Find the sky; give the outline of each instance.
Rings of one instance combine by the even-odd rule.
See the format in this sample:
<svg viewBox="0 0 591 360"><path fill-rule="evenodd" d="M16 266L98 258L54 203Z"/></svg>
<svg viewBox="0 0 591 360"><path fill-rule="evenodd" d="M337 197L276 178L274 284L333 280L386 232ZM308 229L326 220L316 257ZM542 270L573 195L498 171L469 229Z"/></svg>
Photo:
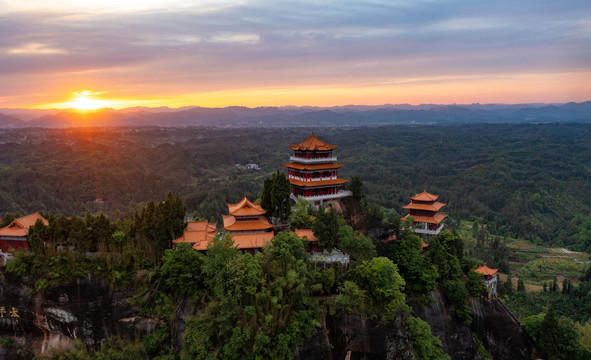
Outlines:
<svg viewBox="0 0 591 360"><path fill-rule="evenodd" d="M69 0L0 0L0 108L36 108L162 106L254 106L308 105L319 106L435 103L439 104L561 102L591 100L591 1L523 1L459 1L381 0L371 1L329 0L297 1L271 0L251 1Z"/></svg>

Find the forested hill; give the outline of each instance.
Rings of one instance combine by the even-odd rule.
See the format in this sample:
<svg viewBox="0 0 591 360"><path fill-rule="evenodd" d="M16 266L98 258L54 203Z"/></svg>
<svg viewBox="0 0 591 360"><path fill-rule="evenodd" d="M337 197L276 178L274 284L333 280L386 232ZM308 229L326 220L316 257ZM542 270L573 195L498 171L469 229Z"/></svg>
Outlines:
<svg viewBox="0 0 591 360"><path fill-rule="evenodd" d="M343 165L340 176L348 178L357 174L364 183L369 202L379 204L390 218L404 213L402 208L413 194L424 190L441 195L440 200L448 204L444 209L449 215L449 226L459 219L475 219L487 224L489 233L526 238L545 243L565 245L575 250L591 251L591 124L478 124L474 125L394 126L349 128L296 128L280 129L258 128L234 129L196 128L130 128L22 129L6 130L0 134L0 210L22 214L38 211L69 215L103 211L112 217L130 217L138 206L148 200L163 198L169 190L181 196L190 211L207 219L217 219L226 209L225 202L236 202L245 195L254 199L260 196L264 178L281 168L290 153L288 145L300 142L313 132L325 142L340 145L335 154ZM248 170L235 164L257 163L262 170Z"/></svg>
<svg viewBox="0 0 591 360"><path fill-rule="evenodd" d="M499 104L443 105L427 104L415 106L405 104L399 105L320 107L266 107L250 108L237 106L222 108L185 107L180 109L158 108L132 108L119 110L103 109L92 111L65 110L13 109L0 109L0 127L40 127L61 128L83 126L163 126L167 127L182 126L265 127L336 126L373 126L399 124L501 123L581 122L586 123L591 122L591 100L582 103L550 104L521 104L509 105ZM2 120L2 114L13 115L12 121ZM27 121L21 123L17 118Z"/></svg>

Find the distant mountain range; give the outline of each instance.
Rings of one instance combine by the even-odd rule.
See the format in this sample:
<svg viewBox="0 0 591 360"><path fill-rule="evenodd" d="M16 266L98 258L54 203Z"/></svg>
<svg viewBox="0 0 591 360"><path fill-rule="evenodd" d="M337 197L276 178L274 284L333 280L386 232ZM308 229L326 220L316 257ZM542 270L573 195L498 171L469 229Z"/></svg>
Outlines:
<svg viewBox="0 0 591 360"><path fill-rule="evenodd" d="M223 108L186 107L175 109L164 107L153 108L143 107L135 107L118 110L104 109L89 111L49 109L0 109L0 128L31 127L46 127L55 128L97 126L149 126L172 127L196 126L237 127L285 127L338 126L373 126L393 124L489 123L584 122L591 122L591 100L582 103L550 104L499 104L439 105L435 104L411 105L406 104L373 106L354 105L333 107L262 107L252 108L235 106Z"/></svg>

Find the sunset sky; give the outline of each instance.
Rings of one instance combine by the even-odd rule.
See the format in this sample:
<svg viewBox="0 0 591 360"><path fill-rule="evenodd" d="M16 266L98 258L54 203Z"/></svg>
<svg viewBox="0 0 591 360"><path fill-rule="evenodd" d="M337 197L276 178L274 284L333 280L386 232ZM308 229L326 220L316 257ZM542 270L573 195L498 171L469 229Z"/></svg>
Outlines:
<svg viewBox="0 0 591 360"><path fill-rule="evenodd" d="M306 105L327 106L353 104L490 103L562 102L591 100L591 1L415 1L380 0L372 1L290 1L270 0L254 1L62 0L0 0L0 107L67 108L194 105L211 107L235 105L253 106Z"/></svg>

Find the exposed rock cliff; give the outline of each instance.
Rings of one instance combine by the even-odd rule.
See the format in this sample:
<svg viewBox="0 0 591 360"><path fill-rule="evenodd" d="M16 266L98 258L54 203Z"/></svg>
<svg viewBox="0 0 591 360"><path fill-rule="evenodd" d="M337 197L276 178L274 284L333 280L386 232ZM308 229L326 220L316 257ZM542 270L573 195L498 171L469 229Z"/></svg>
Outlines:
<svg viewBox="0 0 591 360"><path fill-rule="evenodd" d="M473 313L473 320L470 326L465 325L450 311L443 295L438 291L433 291L431 295L434 301L432 306L414 305L413 310L415 314L429 324L434 335L438 336L442 341L443 348L453 359L462 360L480 359L481 357L478 352L478 345L473 337L474 333L494 359L522 359L527 360L531 359L533 344L531 337L526 333L521 325L516 319L497 298L487 299L480 299L472 298L470 303Z"/></svg>
<svg viewBox="0 0 591 360"><path fill-rule="evenodd" d="M109 336L116 335L126 338L134 337L138 333L150 332L155 328L158 321L137 316L135 309L128 305L125 299L132 294L122 293L112 294L107 284L93 276L89 275L56 288L37 293L31 296L32 291L23 284L5 282L0 289L0 307L4 306L7 312L0 317L0 336L8 337L12 343L9 358L16 353L19 348L22 357L27 358L36 354L46 354L52 348L70 348L74 340L80 339L91 348L98 348ZM18 318L9 312L14 308L17 312Z"/></svg>
<svg viewBox="0 0 591 360"><path fill-rule="evenodd" d="M366 359L411 360L415 359L410 340L400 318L385 326L381 326L372 321L364 320L357 316L340 313L334 316L325 316L321 317L322 328L316 335L297 348L293 357L298 360L308 359L313 360L325 359L330 360L344 359L350 350L351 354L350 359Z"/></svg>
<svg viewBox="0 0 591 360"><path fill-rule="evenodd" d="M487 349L495 359L530 359L532 354L533 344L533 340L529 334L525 332L524 328L500 300L495 297L490 300L483 299L471 299L471 305L473 313L473 320L471 326L472 331L477 335Z"/></svg>

